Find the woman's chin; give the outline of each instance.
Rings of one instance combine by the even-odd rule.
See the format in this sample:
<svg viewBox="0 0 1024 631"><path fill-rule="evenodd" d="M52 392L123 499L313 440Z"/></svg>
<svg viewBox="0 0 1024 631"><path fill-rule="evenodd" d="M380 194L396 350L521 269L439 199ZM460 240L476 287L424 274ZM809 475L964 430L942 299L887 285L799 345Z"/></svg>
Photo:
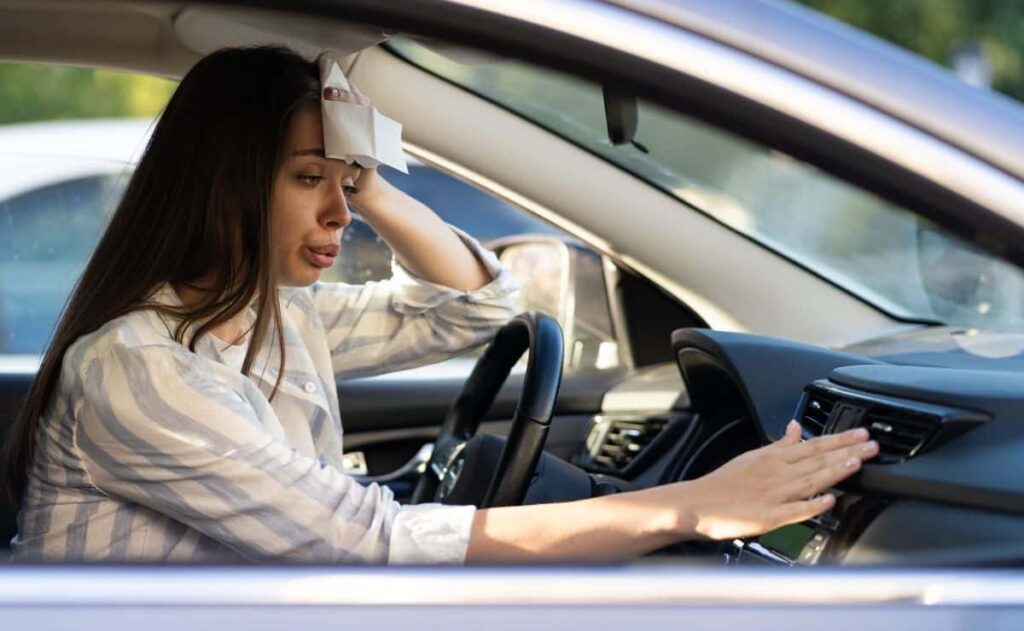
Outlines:
<svg viewBox="0 0 1024 631"><path fill-rule="evenodd" d="M305 269L299 270L292 270L291 273L280 275L278 285L286 287L303 287L311 285L320 280L321 275L326 270L311 266L305 266Z"/></svg>

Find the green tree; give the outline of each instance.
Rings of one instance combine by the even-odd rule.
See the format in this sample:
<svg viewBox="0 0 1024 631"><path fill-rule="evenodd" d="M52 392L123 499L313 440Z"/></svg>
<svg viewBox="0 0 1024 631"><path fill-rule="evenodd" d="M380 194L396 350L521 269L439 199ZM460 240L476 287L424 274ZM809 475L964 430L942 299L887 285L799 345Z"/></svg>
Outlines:
<svg viewBox="0 0 1024 631"><path fill-rule="evenodd" d="M98 69L70 67L45 64L0 64L0 124L61 119L121 117L154 117L162 110L177 84L153 76L124 73Z"/></svg>
<svg viewBox="0 0 1024 631"><path fill-rule="evenodd" d="M871 33L943 65L949 65L951 47L957 42L970 39L979 42L993 66L993 89L1024 101L1024 0L798 0L803 4L851 25Z"/></svg>

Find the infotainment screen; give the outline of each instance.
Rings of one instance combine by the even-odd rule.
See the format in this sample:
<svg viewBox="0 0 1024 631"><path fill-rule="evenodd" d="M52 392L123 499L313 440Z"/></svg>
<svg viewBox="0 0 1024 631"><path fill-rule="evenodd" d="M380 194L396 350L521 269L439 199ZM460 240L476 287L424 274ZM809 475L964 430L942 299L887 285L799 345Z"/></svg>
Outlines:
<svg viewBox="0 0 1024 631"><path fill-rule="evenodd" d="M774 530L759 537L758 542L763 546L794 561L798 559L802 550L815 534L814 529L804 524L792 524Z"/></svg>

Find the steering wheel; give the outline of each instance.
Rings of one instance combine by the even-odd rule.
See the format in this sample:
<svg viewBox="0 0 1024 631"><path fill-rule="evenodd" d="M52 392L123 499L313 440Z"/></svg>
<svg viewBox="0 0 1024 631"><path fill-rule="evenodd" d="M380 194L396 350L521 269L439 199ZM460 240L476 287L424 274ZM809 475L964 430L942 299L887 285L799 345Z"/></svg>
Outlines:
<svg viewBox="0 0 1024 631"><path fill-rule="evenodd" d="M543 314L528 312L516 316L500 329L478 361L466 383L447 414L430 458L412 496L412 503L445 502L460 479L477 480L486 472L475 471L482 460L466 456L481 442L474 440L481 420L516 363L525 351L530 351L521 393L507 438L485 491L476 497L460 498L481 507L517 505L522 503L542 453L561 380L564 348L562 331L556 320Z"/></svg>

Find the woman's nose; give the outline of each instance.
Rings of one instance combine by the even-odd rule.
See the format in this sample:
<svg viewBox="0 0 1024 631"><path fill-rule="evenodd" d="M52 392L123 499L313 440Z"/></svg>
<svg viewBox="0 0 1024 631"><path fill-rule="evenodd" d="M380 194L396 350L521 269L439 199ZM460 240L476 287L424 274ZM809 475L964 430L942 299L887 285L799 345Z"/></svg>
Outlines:
<svg viewBox="0 0 1024 631"><path fill-rule="evenodd" d="M340 188L334 191L327 203L321 217L321 221L324 226L333 230L345 228L351 222L352 218L348 203L343 191Z"/></svg>

